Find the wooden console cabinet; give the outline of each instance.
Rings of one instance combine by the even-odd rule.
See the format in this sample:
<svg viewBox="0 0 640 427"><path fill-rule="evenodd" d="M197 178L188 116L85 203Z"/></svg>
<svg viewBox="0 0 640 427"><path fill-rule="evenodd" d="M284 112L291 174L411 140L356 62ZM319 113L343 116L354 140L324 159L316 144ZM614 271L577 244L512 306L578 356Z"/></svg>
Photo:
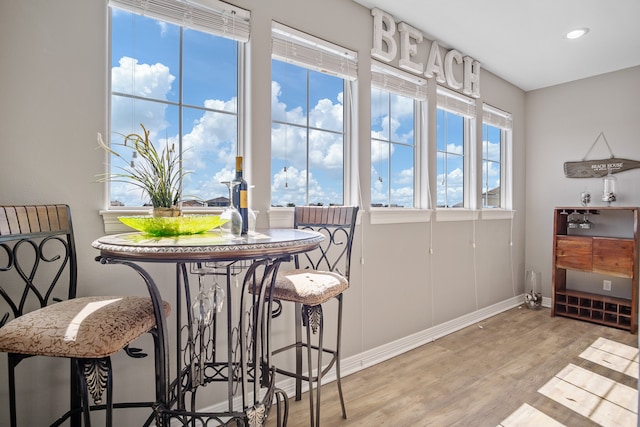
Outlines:
<svg viewBox="0 0 640 427"><path fill-rule="evenodd" d="M551 316L557 315L574 318L628 330L633 334L637 331L638 246L638 207L559 207L554 209L554 224ZM567 283L567 270L599 274L630 279L630 298L619 298L597 293L580 291L580 283ZM591 228L570 220L586 213L588 218L598 217ZM607 221L619 221L622 219L623 224L612 223ZM621 228L625 237L619 237L621 233ZM611 233L611 229L616 229L616 233Z"/></svg>

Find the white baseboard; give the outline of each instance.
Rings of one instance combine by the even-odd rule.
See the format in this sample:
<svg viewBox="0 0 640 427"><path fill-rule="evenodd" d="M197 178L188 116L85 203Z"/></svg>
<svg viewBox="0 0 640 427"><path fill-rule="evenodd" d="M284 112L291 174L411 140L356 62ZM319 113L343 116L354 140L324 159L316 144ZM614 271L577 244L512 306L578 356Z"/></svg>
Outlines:
<svg viewBox="0 0 640 427"><path fill-rule="evenodd" d="M347 358L343 358L341 363L342 375L344 377L392 358L469 326L522 304L524 300L524 295L520 295L438 325L367 351ZM282 382L278 381L278 386L290 396L294 389L292 385L289 389L287 382L295 383L288 379ZM323 384L335 380L335 371L331 370L323 379Z"/></svg>
<svg viewBox="0 0 640 427"><path fill-rule="evenodd" d="M524 293L490 306L408 336L367 351L342 359L341 366L343 378L380 363L433 341L505 311L523 304L524 300ZM290 397L295 395L295 380L290 378L277 380L277 387L283 390ZM214 412L223 411L228 403L222 402L203 409L203 411ZM336 380L334 368L323 379L323 385ZM551 299L543 297L542 306L550 307ZM303 383L303 392L309 388Z"/></svg>

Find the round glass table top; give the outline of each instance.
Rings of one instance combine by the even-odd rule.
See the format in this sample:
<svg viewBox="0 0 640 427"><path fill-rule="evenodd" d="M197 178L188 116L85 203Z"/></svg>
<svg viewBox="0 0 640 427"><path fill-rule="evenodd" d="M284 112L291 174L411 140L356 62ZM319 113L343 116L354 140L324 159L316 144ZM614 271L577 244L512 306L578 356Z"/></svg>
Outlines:
<svg viewBox="0 0 640 427"><path fill-rule="evenodd" d="M218 231L213 231L200 234L172 236L153 236L145 233L137 232L103 236L93 242L92 246L100 251L102 257L146 261L184 261L203 260L222 261L250 259L291 255L308 251L317 247L324 239L323 235L314 231L294 229L266 229L257 231L238 237Z"/></svg>

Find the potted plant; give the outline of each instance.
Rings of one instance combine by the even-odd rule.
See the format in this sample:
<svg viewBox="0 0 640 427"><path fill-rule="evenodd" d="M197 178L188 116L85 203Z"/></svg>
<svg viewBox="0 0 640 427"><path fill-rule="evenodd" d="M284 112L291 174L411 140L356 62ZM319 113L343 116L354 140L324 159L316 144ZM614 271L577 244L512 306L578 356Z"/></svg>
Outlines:
<svg viewBox="0 0 640 427"><path fill-rule="evenodd" d="M179 205L181 198L181 180L188 172L183 171L180 164L180 158L173 145L164 147L159 152L149 138L150 131L141 123L142 134L132 133L124 136L123 143L117 144L132 149L132 159L127 167L119 167L120 173L106 173L100 181L122 182L134 185L142 189L148 196L153 207L153 216L181 216ZM101 147L110 153L120 158L125 158L120 154L112 149L103 142L102 137L98 132L98 141Z"/></svg>

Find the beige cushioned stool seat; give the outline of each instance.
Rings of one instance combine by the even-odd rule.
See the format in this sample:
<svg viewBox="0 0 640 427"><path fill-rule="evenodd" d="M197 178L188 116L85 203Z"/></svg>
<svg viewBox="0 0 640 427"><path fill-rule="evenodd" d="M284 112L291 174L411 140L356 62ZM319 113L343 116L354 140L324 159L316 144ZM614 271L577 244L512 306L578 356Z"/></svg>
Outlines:
<svg viewBox="0 0 640 427"><path fill-rule="evenodd" d="M338 295L348 288L349 284L346 278L339 274L334 272L305 269L296 269L278 275L272 290L273 299L295 302L311 306L319 305Z"/></svg>
<svg viewBox="0 0 640 427"><path fill-rule="evenodd" d="M134 296L120 297L99 296L75 298L61 302L30 312L12 320L0 329L0 351L21 354L79 358L101 358L114 354L134 340L154 327L156 323L150 298ZM170 311L169 303L163 302L166 316Z"/></svg>

